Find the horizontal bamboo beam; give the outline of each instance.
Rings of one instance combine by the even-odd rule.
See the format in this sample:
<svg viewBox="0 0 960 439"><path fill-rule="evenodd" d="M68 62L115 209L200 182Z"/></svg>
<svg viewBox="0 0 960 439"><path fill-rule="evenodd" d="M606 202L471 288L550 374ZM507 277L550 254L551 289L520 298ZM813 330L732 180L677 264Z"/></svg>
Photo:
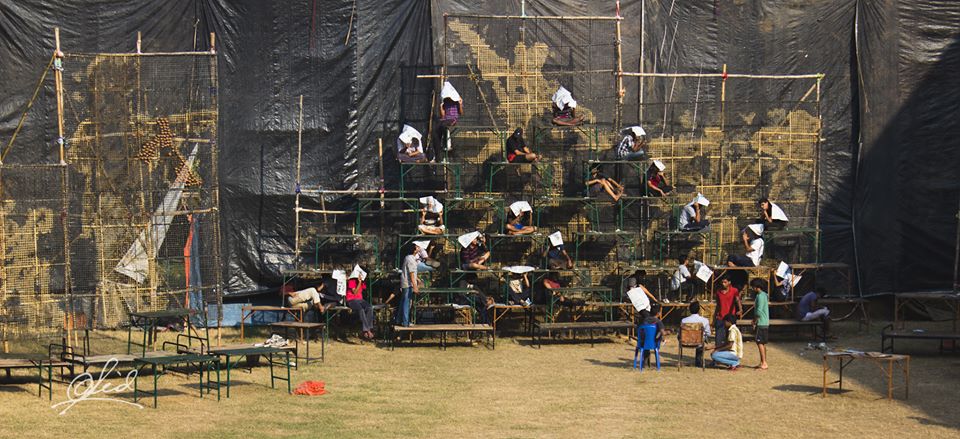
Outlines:
<svg viewBox="0 0 960 439"><path fill-rule="evenodd" d="M725 75L722 73L652 73L630 72L623 72L621 75L633 77L654 77L677 78L707 78L711 77L722 78L725 76L728 79L733 78L756 79L821 79L825 76L822 74L808 74L786 75L768 75L746 74L736 74L728 73Z"/></svg>
<svg viewBox="0 0 960 439"><path fill-rule="evenodd" d="M454 18L473 18L496 19L508 19L543 20L601 20L616 21L623 20L623 17L613 16L543 16L521 15L490 15L468 14L444 14L445 17Z"/></svg>

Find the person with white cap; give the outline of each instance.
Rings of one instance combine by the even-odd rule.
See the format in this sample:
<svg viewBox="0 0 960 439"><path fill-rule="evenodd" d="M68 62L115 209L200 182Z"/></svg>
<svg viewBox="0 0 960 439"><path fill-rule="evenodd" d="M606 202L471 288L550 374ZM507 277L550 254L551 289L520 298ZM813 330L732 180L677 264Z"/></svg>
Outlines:
<svg viewBox="0 0 960 439"><path fill-rule="evenodd" d="M505 144L506 160L511 163L532 163L538 161L540 157L529 148L525 142L522 128L516 128L512 135L507 139Z"/></svg>
<svg viewBox="0 0 960 439"><path fill-rule="evenodd" d="M422 207L421 212L420 224L417 229L422 233L430 235L440 235L444 233L446 229L443 223L443 212L444 206L432 196L418 198Z"/></svg>
<svg viewBox="0 0 960 439"><path fill-rule="evenodd" d="M662 162L658 160L654 160L647 172L646 185L647 191L649 195L657 197L662 197L672 192L673 188L667 180L663 172L666 168L666 165Z"/></svg>
<svg viewBox="0 0 960 439"><path fill-rule="evenodd" d="M532 225L532 208L528 202L524 201L518 201L511 204L507 209L508 219L505 232L509 235L523 235L535 233L538 229Z"/></svg>
<svg viewBox="0 0 960 439"><path fill-rule="evenodd" d="M709 200L701 194L697 193L693 200L681 209L678 219L678 230L683 231L690 232L702 230L709 226L710 222L705 217L704 209L711 204Z"/></svg>
<svg viewBox="0 0 960 439"><path fill-rule="evenodd" d="M420 132L408 125L404 125L397 140L397 154L398 160L402 163L422 163L427 161L422 144L422 136Z"/></svg>
<svg viewBox="0 0 960 439"><path fill-rule="evenodd" d="M462 99L458 92L450 82L445 81L440 91L441 104L439 108L440 121L439 125L441 132L440 137L445 149L448 151L452 150L452 142L450 136L450 127L456 125L463 113Z"/></svg>
<svg viewBox="0 0 960 439"><path fill-rule="evenodd" d="M365 278L368 274L358 265L356 264L347 281L345 298L347 306L358 315L361 321L362 329L361 337L367 339L373 339L374 313L373 309L369 302L363 299L363 294L366 288Z"/></svg>
<svg viewBox="0 0 960 439"><path fill-rule="evenodd" d="M458 237L458 241L462 247L459 256L462 270L487 270L490 268L485 265L490 257L490 252L486 248L485 243L485 239L480 232L474 231Z"/></svg>
<svg viewBox="0 0 960 439"><path fill-rule="evenodd" d="M763 214L760 223L765 225L766 230L783 230L789 220L784 211L779 206L772 202L767 198L763 198L758 201L758 206Z"/></svg>
<svg viewBox="0 0 960 439"><path fill-rule="evenodd" d="M764 241L762 237L764 230L764 224L749 224L743 231L741 235L742 241L746 254L744 255L728 255L727 266L754 267L759 266L764 250Z"/></svg>
<svg viewBox="0 0 960 439"><path fill-rule="evenodd" d="M553 123L557 125L568 126L578 125L583 119L576 116L577 102L573 98L571 93L561 85L552 97L553 117Z"/></svg>
<svg viewBox="0 0 960 439"><path fill-rule="evenodd" d="M546 259L548 268L552 270L556 270L564 268L570 269L573 268L573 261L565 250L561 232L557 231L548 236L550 244L541 255Z"/></svg>
<svg viewBox="0 0 960 439"><path fill-rule="evenodd" d="M646 156L645 148L648 141L646 134L642 127L638 126L631 126L623 130L624 135L616 150L618 159L628 161L643 160Z"/></svg>
<svg viewBox="0 0 960 439"><path fill-rule="evenodd" d="M601 170L601 165L595 164L591 166L591 177L585 183L588 188L590 196L597 197L605 193L611 198L614 203L618 201L623 195L626 189L621 184L612 178L606 176Z"/></svg>

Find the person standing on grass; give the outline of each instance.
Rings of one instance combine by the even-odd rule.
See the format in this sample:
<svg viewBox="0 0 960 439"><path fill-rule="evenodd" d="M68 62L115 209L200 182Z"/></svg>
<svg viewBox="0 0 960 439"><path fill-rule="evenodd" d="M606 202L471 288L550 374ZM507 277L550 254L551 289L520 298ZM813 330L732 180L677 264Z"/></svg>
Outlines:
<svg viewBox="0 0 960 439"><path fill-rule="evenodd" d="M419 293L419 280L417 276L417 269L418 265L417 256L419 249L417 245L410 245L410 252L403 260L401 264L401 280L400 284L401 290L401 298L395 313L394 322L402 326L410 326L410 312L411 302L413 294Z"/></svg>
<svg viewBox="0 0 960 439"><path fill-rule="evenodd" d="M729 278L725 276L721 280L722 289L716 292L716 310L714 316L714 325L716 332L716 339L718 343L726 339L727 336L725 327L722 322L729 316L733 316L735 322L739 317L742 307L739 290L733 286Z"/></svg>
<svg viewBox="0 0 960 439"><path fill-rule="evenodd" d="M763 290L764 283L762 279L756 278L750 282L750 285L756 295L755 299L754 314L755 340L759 350L760 360L759 370L768 370L766 347L769 337L769 297L767 292Z"/></svg>
<svg viewBox="0 0 960 439"><path fill-rule="evenodd" d="M743 353L741 331L736 327L737 316L730 314L722 321L727 335L726 339L717 339L717 344L711 357L714 362L727 366L730 371L735 371L739 368Z"/></svg>

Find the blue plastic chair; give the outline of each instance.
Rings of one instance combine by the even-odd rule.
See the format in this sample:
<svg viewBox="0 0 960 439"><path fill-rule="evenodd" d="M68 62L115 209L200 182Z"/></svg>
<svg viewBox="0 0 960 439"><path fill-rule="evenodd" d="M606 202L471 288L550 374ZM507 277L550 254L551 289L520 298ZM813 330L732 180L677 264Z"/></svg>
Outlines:
<svg viewBox="0 0 960 439"><path fill-rule="evenodd" d="M656 325L649 324L647 325L638 325L637 330L637 343L633 363L633 368L636 369L637 367L638 358L642 358L644 352L651 350L654 352L656 361L656 367L659 372L660 366L659 344L656 340ZM644 367L643 360L640 363L640 370L642 371Z"/></svg>

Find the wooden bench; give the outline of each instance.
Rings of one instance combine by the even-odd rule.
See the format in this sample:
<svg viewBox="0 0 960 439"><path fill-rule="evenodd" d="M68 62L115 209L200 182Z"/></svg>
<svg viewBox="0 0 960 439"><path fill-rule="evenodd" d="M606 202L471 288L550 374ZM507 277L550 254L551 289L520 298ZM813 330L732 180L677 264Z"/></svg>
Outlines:
<svg viewBox="0 0 960 439"><path fill-rule="evenodd" d="M404 334L423 333L440 333L440 349L446 350L447 333L451 332L456 333L464 333L469 337L470 332L481 332L491 337L491 349L495 349L495 342L496 338L493 326L486 324L427 324L429 325L393 326L393 330L395 337L391 337L390 347L392 351L395 346L395 341L399 341Z"/></svg>
<svg viewBox="0 0 960 439"><path fill-rule="evenodd" d="M534 320L533 313L546 307L542 305L533 304L528 306L524 305L496 304L491 309L491 314L490 319L495 332L496 331L497 323L502 318L508 313L514 311L523 312L526 333L532 333L533 323Z"/></svg>
<svg viewBox="0 0 960 439"><path fill-rule="evenodd" d="M769 319L769 328L790 328L795 329L797 336L802 328L811 328L813 339L818 341L817 331L818 327L822 334L825 330L825 329L822 321L818 320L804 321L792 319ZM753 320L741 319L737 321L737 325L741 330L753 327Z"/></svg>
<svg viewBox="0 0 960 439"><path fill-rule="evenodd" d="M544 332L561 331L569 331L573 333L585 331L590 332L590 342L592 347L594 344L594 335L594 331L620 330L631 330L635 329L634 323L627 321L591 321L587 322L561 322L539 323L534 324L533 340L537 342L538 348L542 347L542 336Z"/></svg>
<svg viewBox="0 0 960 439"><path fill-rule="evenodd" d="M297 358L299 358L299 344L302 340L305 344L305 356L303 358L308 365L311 360L309 349L310 343L310 332L314 330L319 330L324 331L327 325L323 323L288 321L281 321L268 324L270 328L283 331L285 337L293 329L298 335L296 348ZM324 362L325 350L325 337L322 333L320 337L321 343L321 355L320 360Z"/></svg>
<svg viewBox="0 0 960 439"><path fill-rule="evenodd" d="M944 342L950 340L954 342L953 348L950 350L954 352L957 350L957 345L960 340L960 333L954 332L946 332L919 330L894 329L894 324L889 324L882 329L881 334L881 352L894 352L894 340L899 339L926 340L935 340L939 341L939 346L938 353L942 354L944 350ZM889 339L889 345L886 343Z"/></svg>

